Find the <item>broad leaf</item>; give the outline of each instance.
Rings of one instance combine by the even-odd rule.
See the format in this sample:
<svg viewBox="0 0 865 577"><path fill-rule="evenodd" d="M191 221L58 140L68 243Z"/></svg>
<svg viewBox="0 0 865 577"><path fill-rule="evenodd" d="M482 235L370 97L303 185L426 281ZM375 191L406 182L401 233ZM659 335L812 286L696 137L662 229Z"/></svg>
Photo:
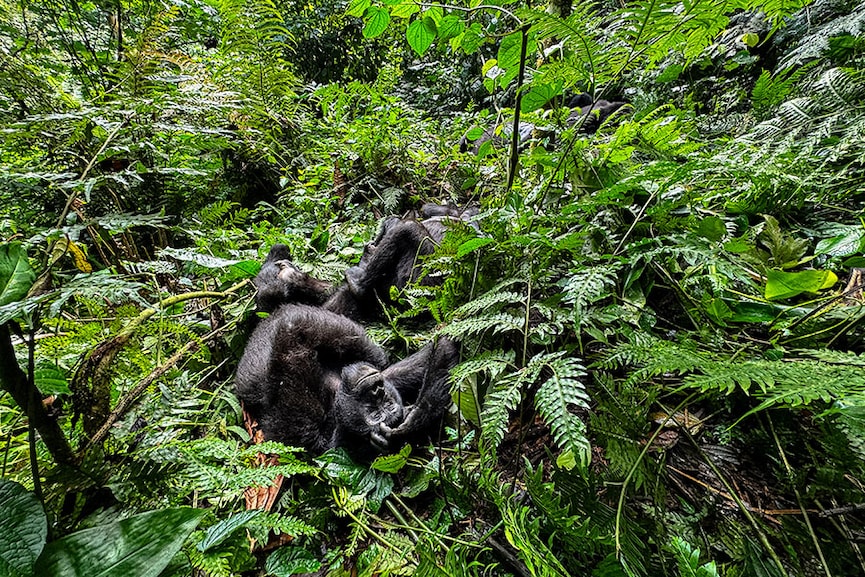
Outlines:
<svg viewBox="0 0 865 577"><path fill-rule="evenodd" d="M35 274L29 264L26 252L18 242L0 246L0 306L20 300L25 296L35 280Z"/></svg>
<svg viewBox="0 0 865 577"><path fill-rule="evenodd" d="M456 15L449 15L444 17L438 25L438 34L441 39L446 40L456 37L464 32L465 26L461 18Z"/></svg>
<svg viewBox="0 0 865 577"><path fill-rule="evenodd" d="M12 577L28 577L34 574L33 568L37 558L44 547L47 536L47 522L45 514L39 501L33 494L17 483L11 481L0 479L0 575Z"/></svg>
<svg viewBox="0 0 865 577"><path fill-rule="evenodd" d="M416 20L409 25L406 33L409 44L416 53L421 56L429 49L436 37L437 31L436 25L432 19L428 17Z"/></svg>
<svg viewBox="0 0 865 577"><path fill-rule="evenodd" d="M157 577L181 547L187 537L195 528L205 512L201 510L183 507L154 511L137 515L124 520L76 532L49 544L36 562L36 575L66 577Z"/></svg>
<svg viewBox="0 0 865 577"><path fill-rule="evenodd" d="M313 573L319 571L322 565L315 557L312 553L304 549L293 547L282 547L268 557L266 565L266 570L268 574L277 577L287 577L298 574Z"/></svg>
<svg viewBox="0 0 865 577"><path fill-rule="evenodd" d="M420 9L417 3L413 1L409 1L407 2L402 2L395 5L391 10L391 16L398 18L408 18L419 11Z"/></svg>
<svg viewBox="0 0 865 577"><path fill-rule="evenodd" d="M530 112L540 109L550 102L554 98L561 94L561 81L551 84L545 84L533 86L530 91L523 96L520 107L522 112Z"/></svg>
<svg viewBox="0 0 865 577"><path fill-rule="evenodd" d="M346 12L348 16L362 17L365 12L371 5L371 0L352 0Z"/></svg>
<svg viewBox="0 0 865 577"><path fill-rule="evenodd" d="M767 272L767 282L764 295L766 299L782 299L791 298L803 293L815 293L823 289L831 287L838 281L838 277L831 271L817 270L809 270L798 272L787 272L770 268Z"/></svg>
<svg viewBox="0 0 865 577"><path fill-rule="evenodd" d="M387 9L371 6L366 12L367 16L365 25L363 29L362 33L365 38L375 38L383 33L386 29L390 21L390 15Z"/></svg>
<svg viewBox="0 0 865 577"><path fill-rule="evenodd" d="M371 465L371 468L388 473L394 473L399 471L406 465L411 452L411 446L407 444L397 454L385 455L377 457Z"/></svg>
<svg viewBox="0 0 865 577"><path fill-rule="evenodd" d="M219 545L231 536L233 532L261 514L263 510L259 509L257 510L249 510L238 513L208 528L203 539L197 546L198 550L204 552Z"/></svg>

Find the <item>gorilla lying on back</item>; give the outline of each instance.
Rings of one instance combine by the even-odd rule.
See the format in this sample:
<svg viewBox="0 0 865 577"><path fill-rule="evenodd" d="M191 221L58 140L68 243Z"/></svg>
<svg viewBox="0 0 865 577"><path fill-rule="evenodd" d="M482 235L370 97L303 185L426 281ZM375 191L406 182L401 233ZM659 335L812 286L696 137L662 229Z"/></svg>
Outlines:
<svg viewBox="0 0 865 577"><path fill-rule="evenodd" d="M316 454L338 446L347 448L355 457L368 458L429 434L430 428L439 422L450 405L448 373L457 360L457 349L453 342L445 338L429 344L404 360L388 367L385 352L369 339L360 325L343 316L312 306L287 304L279 307L255 328L237 368L236 392L248 413L257 421L266 439L303 447Z"/></svg>
<svg viewBox="0 0 865 577"><path fill-rule="evenodd" d="M291 254L286 246L279 244L273 246L254 282L257 288L256 304L260 311L271 312L284 303L306 304L320 306L324 309L357 320L375 317L380 314L382 302L390 302L390 286L402 290L408 283L418 281L428 285L437 284L442 279L431 276L419 279L421 270L418 265L420 257L431 254L446 232L448 221L465 220L477 214L477 209L460 210L454 207L426 204L421 209L422 220L391 217L385 220L375 240L366 246L360 262L345 272L346 282L337 287L304 273L291 262Z"/></svg>

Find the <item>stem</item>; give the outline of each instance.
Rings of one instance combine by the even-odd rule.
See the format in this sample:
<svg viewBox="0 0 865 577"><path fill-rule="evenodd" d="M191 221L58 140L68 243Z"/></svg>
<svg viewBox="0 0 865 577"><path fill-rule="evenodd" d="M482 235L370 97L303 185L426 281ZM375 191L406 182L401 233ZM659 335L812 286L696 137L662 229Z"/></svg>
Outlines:
<svg viewBox="0 0 865 577"><path fill-rule="evenodd" d="M767 414L767 419L772 436L780 455L801 511L805 523L816 549L819 558L825 573L827 577L833 577L831 572L827 564L817 537L814 531L807 511L803 503L801 495L794 483L792 470L786 456L776 432L770 415Z"/></svg>
<svg viewBox="0 0 865 577"><path fill-rule="evenodd" d="M527 53L527 49L529 26L524 26L521 31L522 37L518 77L516 89L516 95L510 147L510 159L509 159L506 191L511 191L519 165L519 156L521 103L523 91Z"/></svg>

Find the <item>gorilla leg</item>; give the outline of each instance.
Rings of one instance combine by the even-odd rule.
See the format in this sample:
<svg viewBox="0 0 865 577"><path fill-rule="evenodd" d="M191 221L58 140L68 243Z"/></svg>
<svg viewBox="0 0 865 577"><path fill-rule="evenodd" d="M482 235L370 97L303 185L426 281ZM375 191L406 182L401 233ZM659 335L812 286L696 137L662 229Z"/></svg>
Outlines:
<svg viewBox="0 0 865 577"><path fill-rule="evenodd" d="M432 254L435 246L435 240L423 224L412 220L402 220L393 218L386 221L380 234L374 243L368 246L359 264L348 269L345 274L347 284L352 293L360 299L368 298L374 295L385 301L389 300L389 289L391 285L401 289L414 278L414 271L420 255Z"/></svg>

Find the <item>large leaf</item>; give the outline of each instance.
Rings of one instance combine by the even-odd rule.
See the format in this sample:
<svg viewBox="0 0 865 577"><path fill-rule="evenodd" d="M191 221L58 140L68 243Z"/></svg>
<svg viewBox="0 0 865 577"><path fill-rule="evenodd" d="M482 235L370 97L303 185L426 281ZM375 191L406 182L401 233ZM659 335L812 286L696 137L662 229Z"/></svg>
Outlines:
<svg viewBox="0 0 865 577"><path fill-rule="evenodd" d="M428 17L413 21L409 26L406 33L409 44L414 51L420 56L424 54L432 44L436 37L437 31L436 25L432 18Z"/></svg>
<svg viewBox="0 0 865 577"><path fill-rule="evenodd" d="M783 299L790 298L806 292L813 293L832 286L838 281L838 277L831 271L819 270L809 270L798 272L787 272L771 268L767 273L767 282L764 296L768 299Z"/></svg>
<svg viewBox="0 0 865 577"><path fill-rule="evenodd" d="M25 296L35 280L35 274L29 264L25 250L18 242L0 246L0 306L20 300Z"/></svg>
<svg viewBox="0 0 865 577"><path fill-rule="evenodd" d="M0 575L12 577L27 577L34 575L33 566L44 546L47 535L47 520L39 500L30 492L16 482L0 479Z"/></svg>
<svg viewBox="0 0 865 577"><path fill-rule="evenodd" d="M282 547L269 556L267 560L266 569L267 573L276 577L286 577L302 573L313 573L318 571L321 567L322 563L316 559L312 553L304 549L293 547Z"/></svg>
<svg viewBox="0 0 865 577"><path fill-rule="evenodd" d="M205 512L190 508L170 508L136 515L127 519L76 532L49 544L37 561L35 574L41 576L64 577L157 577L181 547L187 537L195 528Z"/></svg>
<svg viewBox="0 0 865 577"><path fill-rule="evenodd" d="M372 6L366 10L366 22L361 34L366 38L375 38L383 33L386 29L390 21L390 15L388 9Z"/></svg>
<svg viewBox="0 0 865 577"><path fill-rule="evenodd" d="M535 85L522 97L520 108L522 112L531 112L540 109L546 105L554 98L561 94L562 88L562 84L560 80L555 83Z"/></svg>
<svg viewBox="0 0 865 577"><path fill-rule="evenodd" d="M264 511L260 509L255 510L247 510L236 514L208 528L202 541L198 543L197 547L200 551L205 552L221 544L233 534L236 530L257 517Z"/></svg>

